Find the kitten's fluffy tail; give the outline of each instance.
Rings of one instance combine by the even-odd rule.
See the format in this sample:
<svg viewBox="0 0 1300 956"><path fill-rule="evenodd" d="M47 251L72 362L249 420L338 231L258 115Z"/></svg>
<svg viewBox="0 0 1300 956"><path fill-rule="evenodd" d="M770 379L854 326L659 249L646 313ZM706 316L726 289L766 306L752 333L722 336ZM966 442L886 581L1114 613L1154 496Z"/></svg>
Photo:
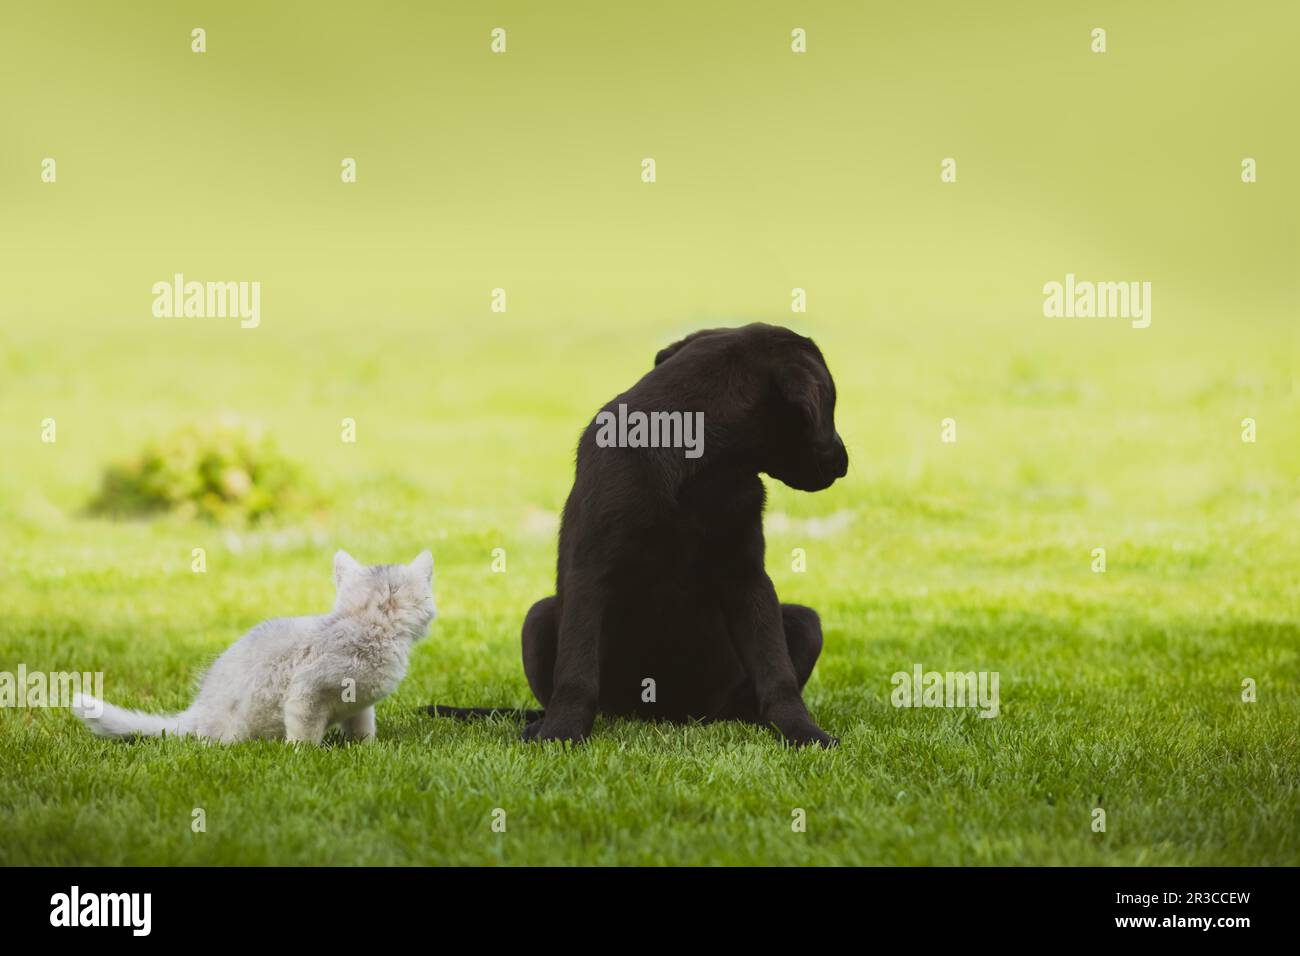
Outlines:
<svg viewBox="0 0 1300 956"><path fill-rule="evenodd" d="M464 720L468 719L497 717L497 716L518 718L529 722L541 719L544 712L540 710L523 710L504 708L461 708L434 704L426 707L426 712L432 717L443 717Z"/></svg>
<svg viewBox="0 0 1300 956"><path fill-rule="evenodd" d="M97 735L114 739L125 739L142 736L171 736L179 733L182 714L158 715L125 709L103 702L92 696L83 694L74 696L70 710Z"/></svg>

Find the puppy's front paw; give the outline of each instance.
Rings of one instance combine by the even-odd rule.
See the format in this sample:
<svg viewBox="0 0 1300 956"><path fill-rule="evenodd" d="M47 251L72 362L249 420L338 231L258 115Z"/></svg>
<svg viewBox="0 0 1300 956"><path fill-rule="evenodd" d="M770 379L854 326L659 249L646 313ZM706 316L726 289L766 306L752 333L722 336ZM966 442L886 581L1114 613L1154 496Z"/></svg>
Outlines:
<svg viewBox="0 0 1300 956"><path fill-rule="evenodd" d="M789 727L777 727L787 746L801 747L815 745L825 748L830 748L839 745L839 739L826 733L809 720Z"/></svg>
<svg viewBox="0 0 1300 956"><path fill-rule="evenodd" d="M522 740L539 742L558 741L575 745L582 743L586 737L587 730L576 721L554 720L545 717L527 725L521 735Z"/></svg>

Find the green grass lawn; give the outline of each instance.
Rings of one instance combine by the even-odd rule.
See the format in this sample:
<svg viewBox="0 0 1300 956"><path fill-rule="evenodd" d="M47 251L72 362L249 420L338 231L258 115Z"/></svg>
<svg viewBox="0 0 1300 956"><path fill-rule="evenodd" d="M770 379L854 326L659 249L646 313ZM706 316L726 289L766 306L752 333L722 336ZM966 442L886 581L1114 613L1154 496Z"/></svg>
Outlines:
<svg viewBox="0 0 1300 956"><path fill-rule="evenodd" d="M181 322L139 337L16 324L6 329L0 383L6 463L0 476L0 670L102 670L110 702L149 709L181 709L203 664L263 617L322 612L331 603L330 554L342 546L367 563L406 560L430 546L440 613L399 691L380 706L377 743L301 750L270 742L221 747L175 739L119 744L94 739L64 710L0 710L0 864L1300 864L1300 665L1297 399L1288 354L1259 336L1028 325L1013 341L844 322L810 323L840 384L839 424L853 457L849 476L827 492L807 496L770 483L767 565L783 599L816 606L826 629L825 651L805 695L815 719L843 742L833 752L787 751L767 732L737 725L675 726L600 720L589 744L572 751L523 745L511 721L463 724L420 715L423 703L532 705L518 654L518 628L529 603L553 590L555 518L570 485L575 437L598 405L645 371L657 346L697 323L554 321L542 336L512 312L507 320L421 327L408 318L240 332ZM102 466L158 434L225 408L261 422L290 457L310 467L330 506L319 515L246 530L185 521L116 522L84 515ZM920 663L927 669L1000 672L1001 715L890 706L890 675ZM356 445L338 440L342 417L358 420ZM43 417L58 419L57 443L39 442ZM1258 419L1259 442L1242 443L1239 421ZM939 442L942 418L957 419L957 443ZM207 549L207 573L190 572L194 547ZM1090 570L1094 547L1107 548L1106 573ZM506 549L507 572L491 572L492 549ZM791 570L791 549L807 551L807 571ZM1258 702L1241 701L1243 679L1256 681ZM794 809L806 810L806 832L791 831ZM207 832L191 832L194 809L205 811ZM1091 830L1097 806L1106 810L1106 832ZM505 810L506 832L491 828L495 809Z"/></svg>

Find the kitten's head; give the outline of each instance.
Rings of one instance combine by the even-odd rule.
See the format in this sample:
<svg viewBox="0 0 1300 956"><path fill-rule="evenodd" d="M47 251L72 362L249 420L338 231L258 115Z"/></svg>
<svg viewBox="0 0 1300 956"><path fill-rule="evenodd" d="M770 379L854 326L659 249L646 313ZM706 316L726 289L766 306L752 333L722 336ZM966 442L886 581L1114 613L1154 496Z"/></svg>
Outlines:
<svg viewBox="0 0 1300 956"><path fill-rule="evenodd" d="M423 551L409 564L362 566L342 549L334 555L334 580L337 588L335 611L351 615L369 614L382 616L409 631L417 639L423 636L437 613L432 592L433 557L428 550Z"/></svg>

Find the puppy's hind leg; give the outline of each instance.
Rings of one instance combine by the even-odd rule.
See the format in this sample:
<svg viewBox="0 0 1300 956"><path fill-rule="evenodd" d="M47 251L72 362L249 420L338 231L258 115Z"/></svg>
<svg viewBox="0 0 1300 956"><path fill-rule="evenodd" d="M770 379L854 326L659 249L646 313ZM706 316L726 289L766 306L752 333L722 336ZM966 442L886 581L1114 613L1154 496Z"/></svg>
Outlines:
<svg viewBox="0 0 1300 956"><path fill-rule="evenodd" d="M374 740L376 736L376 720L374 707L372 706L347 718L341 724L341 731L345 739L349 740L365 742Z"/></svg>
<svg viewBox="0 0 1300 956"><path fill-rule="evenodd" d="M556 596L550 596L535 603L527 614L522 629L522 655L525 674L533 694L544 708L548 705L554 685L554 675L558 638L558 617ZM536 735L541 727L541 714L525 728L523 734L526 739Z"/></svg>
<svg viewBox="0 0 1300 956"><path fill-rule="evenodd" d="M522 630L522 653L525 675L534 694L543 707L547 706L553 687L558 631L557 599L552 595L535 603L526 616Z"/></svg>
<svg viewBox="0 0 1300 956"><path fill-rule="evenodd" d="M809 607L796 604L781 604L783 630L786 637L787 646L800 690L804 688L820 655L823 644L823 634L820 619L816 611Z"/></svg>

